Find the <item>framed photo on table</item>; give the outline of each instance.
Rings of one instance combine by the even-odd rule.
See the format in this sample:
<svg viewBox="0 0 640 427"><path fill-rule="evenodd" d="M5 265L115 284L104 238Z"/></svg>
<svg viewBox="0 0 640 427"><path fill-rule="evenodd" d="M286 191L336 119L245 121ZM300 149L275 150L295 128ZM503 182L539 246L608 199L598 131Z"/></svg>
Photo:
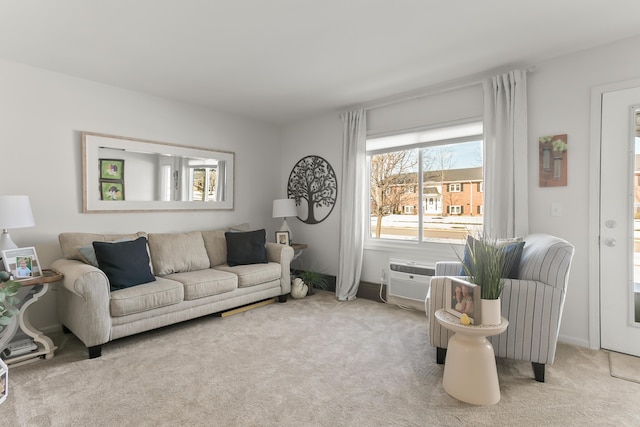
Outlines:
<svg viewBox="0 0 640 427"><path fill-rule="evenodd" d="M42 271L37 256L36 252L34 247L26 247L24 248L11 249L2 251L4 266L7 272L11 273L13 276L13 280L17 281L26 280L42 276Z"/></svg>
<svg viewBox="0 0 640 427"><path fill-rule="evenodd" d="M275 233L275 237L276 243L281 244L287 245L288 246L291 244L290 239L290 235L288 231L276 231Z"/></svg>
<svg viewBox="0 0 640 427"><path fill-rule="evenodd" d="M445 277L445 293L447 300L445 303L445 308L447 312L452 314L460 318L465 312L470 319L472 324L479 323L474 321L474 319L480 319L480 298L481 300L480 286L459 278L453 277Z"/></svg>

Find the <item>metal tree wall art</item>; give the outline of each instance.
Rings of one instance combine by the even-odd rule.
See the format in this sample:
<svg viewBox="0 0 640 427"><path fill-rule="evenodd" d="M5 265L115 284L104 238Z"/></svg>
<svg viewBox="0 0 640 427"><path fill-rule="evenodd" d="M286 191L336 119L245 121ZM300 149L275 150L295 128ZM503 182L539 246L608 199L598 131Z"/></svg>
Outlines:
<svg viewBox="0 0 640 427"><path fill-rule="evenodd" d="M294 198L298 207L298 218L302 221L308 224L316 224L322 222L332 211L337 199L337 179L334 171L330 164L324 159L318 156L307 156L296 163L291 172L288 182L288 198Z"/></svg>

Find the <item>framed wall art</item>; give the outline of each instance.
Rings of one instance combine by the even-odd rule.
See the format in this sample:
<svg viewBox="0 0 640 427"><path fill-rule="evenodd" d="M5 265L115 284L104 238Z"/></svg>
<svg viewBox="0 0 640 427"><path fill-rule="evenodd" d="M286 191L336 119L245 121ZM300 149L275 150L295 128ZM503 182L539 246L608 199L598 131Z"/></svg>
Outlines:
<svg viewBox="0 0 640 427"><path fill-rule="evenodd" d="M124 180L124 159L99 159L100 167L100 180Z"/></svg>
<svg viewBox="0 0 640 427"><path fill-rule="evenodd" d="M568 150L568 134L555 135L545 136L539 138L539 187L546 187L567 186Z"/></svg>
<svg viewBox="0 0 640 427"><path fill-rule="evenodd" d="M329 216L333 209L337 200L337 180L335 172L329 163L321 157L312 155L303 158L295 164L290 174L288 182L288 198L294 199L299 213L298 219L308 224L316 224L321 222Z"/></svg>

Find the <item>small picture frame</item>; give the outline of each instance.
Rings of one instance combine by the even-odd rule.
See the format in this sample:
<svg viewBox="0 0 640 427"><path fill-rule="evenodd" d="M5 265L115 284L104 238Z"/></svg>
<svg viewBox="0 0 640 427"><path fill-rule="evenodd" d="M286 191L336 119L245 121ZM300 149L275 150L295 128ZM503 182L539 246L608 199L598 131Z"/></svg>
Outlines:
<svg viewBox="0 0 640 427"><path fill-rule="evenodd" d="M290 233L287 231L276 231L275 234L275 239L276 243L285 245L289 246L291 244L290 239Z"/></svg>
<svg viewBox="0 0 640 427"><path fill-rule="evenodd" d="M480 319L480 298L481 300L480 286L459 278L453 277L445 277L445 289L447 301L445 303L445 308L447 312L459 318L465 313L470 319L472 324L479 323L474 321L474 319Z"/></svg>
<svg viewBox="0 0 640 427"><path fill-rule="evenodd" d="M7 272L11 273L14 281L21 281L43 276L42 273L35 249L34 247L24 247L26 248L21 248L6 250L2 251L4 266Z"/></svg>
<svg viewBox="0 0 640 427"><path fill-rule="evenodd" d="M124 159L99 159L100 167L100 180L124 180Z"/></svg>
<svg viewBox="0 0 640 427"><path fill-rule="evenodd" d="M125 200L124 191L124 183L120 182L100 181L100 190L101 200L110 201L121 201Z"/></svg>

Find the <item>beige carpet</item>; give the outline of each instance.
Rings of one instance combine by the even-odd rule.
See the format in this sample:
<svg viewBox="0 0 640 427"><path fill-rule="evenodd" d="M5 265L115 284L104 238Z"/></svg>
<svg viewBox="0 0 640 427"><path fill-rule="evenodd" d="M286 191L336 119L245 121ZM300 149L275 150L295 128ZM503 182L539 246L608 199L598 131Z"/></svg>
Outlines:
<svg viewBox="0 0 640 427"><path fill-rule="evenodd" d="M635 403L640 395L640 385L609 376L608 353L563 345L559 347L555 364L547 369L547 383L535 383L529 363L498 359L502 402L489 407L467 405L448 396L441 386L443 367L435 363L435 349L428 344L427 320L422 313L360 299L346 303L337 302L331 293L321 292L305 299L270 305L225 318L207 317L107 344L100 359L87 360L85 350L73 336L56 336L60 347L55 358L10 369L10 389L7 401L0 406L1 426L486 426L611 426L640 425L640 412Z"/></svg>
<svg viewBox="0 0 640 427"><path fill-rule="evenodd" d="M610 372L612 376L618 378L633 382L640 383L640 358L620 353L613 352L609 352Z"/></svg>

